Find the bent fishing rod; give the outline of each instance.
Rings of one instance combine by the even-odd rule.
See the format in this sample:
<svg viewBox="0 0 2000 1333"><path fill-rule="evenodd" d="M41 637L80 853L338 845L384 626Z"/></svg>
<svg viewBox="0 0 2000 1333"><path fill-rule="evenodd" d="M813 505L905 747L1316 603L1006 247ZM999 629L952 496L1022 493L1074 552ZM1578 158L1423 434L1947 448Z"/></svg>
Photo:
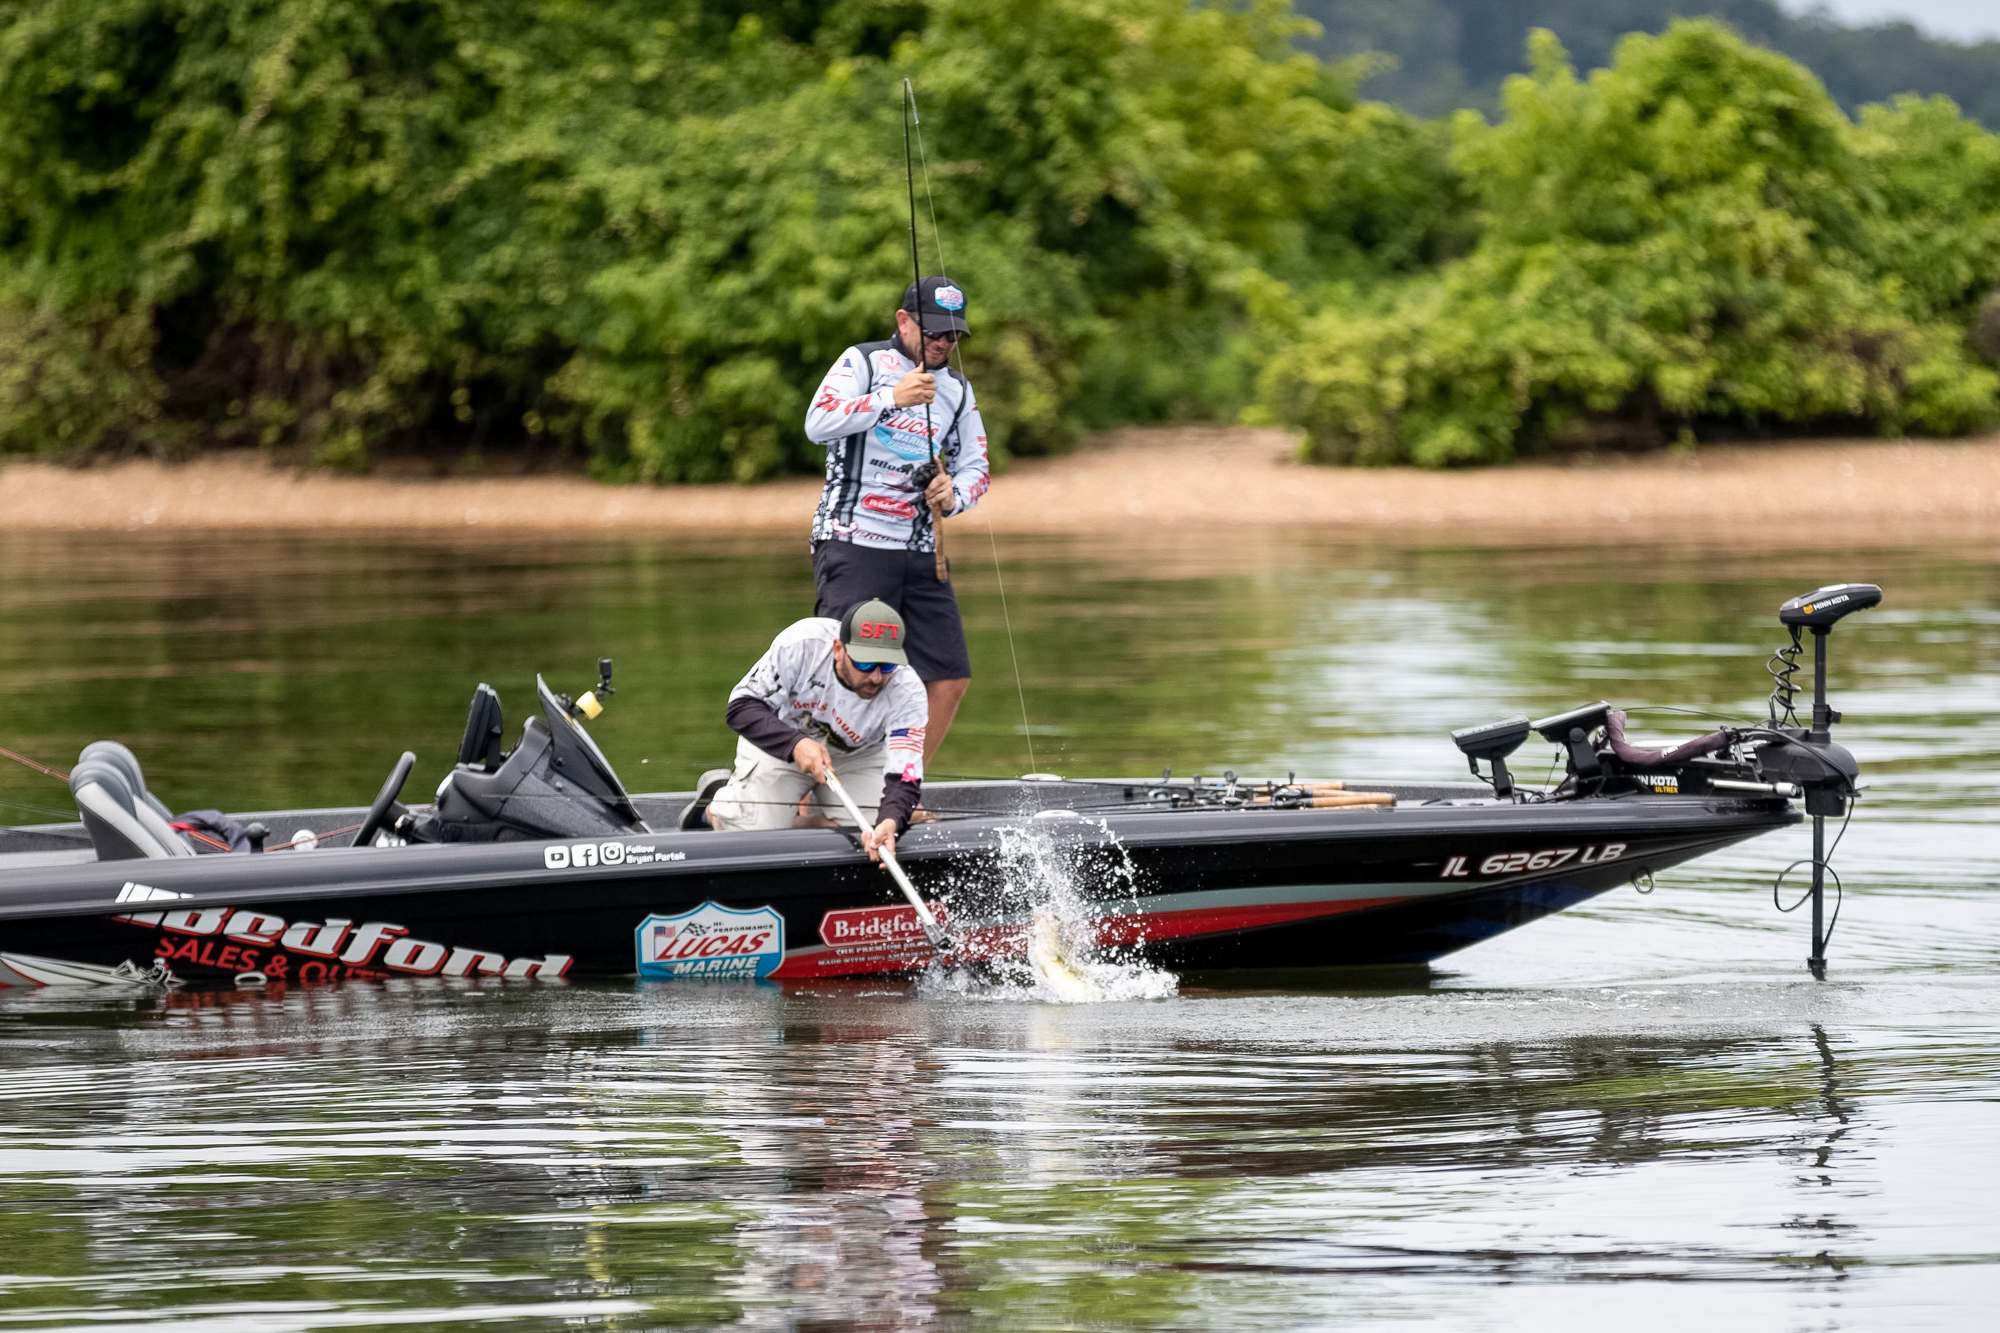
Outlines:
<svg viewBox="0 0 2000 1333"><path fill-rule="evenodd" d="M898 861L892 847L878 846L877 850L883 865L917 916L927 940L934 950L942 954L951 951L952 945L929 906L919 894ZM865 830L872 827L829 763L822 781L836 795L858 827Z"/></svg>
<svg viewBox="0 0 2000 1333"><path fill-rule="evenodd" d="M1022 718L1022 726L1031 770L1037 769L1025 693L1007 604L998 546L989 515L986 525L992 552L996 582ZM946 259L929 179L927 156L924 152L920 125L917 121L916 145L924 164L927 202L931 217L934 243L938 249L940 275L948 278L949 266ZM905 127L906 149L906 175L909 170L910 127L916 112L913 87L907 77L904 81L907 102ZM934 521L934 532L938 537L938 578L944 582L948 571L942 553L941 533ZM916 233L914 210L914 177L910 181L912 218L913 266L920 272L920 262L914 256ZM956 361L961 380L965 382L962 349L954 342L950 357ZM921 303L919 299L919 325L921 329Z"/></svg>
<svg viewBox="0 0 2000 1333"><path fill-rule="evenodd" d="M928 373L926 340L926 331L923 325L921 260L919 254L911 138L912 124L919 123L912 82L906 77L904 81L904 128L910 240L916 310L912 313L918 327L918 342L914 359L919 370ZM936 576L939 582L949 581L942 530L943 517L932 505L932 519ZM936 438L932 418L932 404L927 401L924 405L924 415L932 478L943 472L940 443Z"/></svg>

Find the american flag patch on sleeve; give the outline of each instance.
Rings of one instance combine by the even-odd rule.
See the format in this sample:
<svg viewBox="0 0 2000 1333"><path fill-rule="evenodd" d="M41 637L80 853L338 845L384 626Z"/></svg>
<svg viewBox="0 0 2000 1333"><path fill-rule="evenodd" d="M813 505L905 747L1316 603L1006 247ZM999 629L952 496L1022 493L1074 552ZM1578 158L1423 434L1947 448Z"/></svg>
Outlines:
<svg viewBox="0 0 2000 1333"><path fill-rule="evenodd" d="M907 782L914 783L922 781L925 727L891 730L887 742L887 772Z"/></svg>

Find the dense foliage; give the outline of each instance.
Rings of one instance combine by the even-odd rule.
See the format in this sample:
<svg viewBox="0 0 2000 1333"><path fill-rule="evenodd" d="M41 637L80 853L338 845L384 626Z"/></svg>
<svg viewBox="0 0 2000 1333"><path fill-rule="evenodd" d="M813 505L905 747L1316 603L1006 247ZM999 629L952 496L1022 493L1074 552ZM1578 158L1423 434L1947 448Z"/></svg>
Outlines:
<svg viewBox="0 0 2000 1333"><path fill-rule="evenodd" d="M1617 70L1579 84L1548 46L1501 123L1424 121L1351 92L1368 64L1329 65L1297 49L1312 32L1279 0L457 0L0 0L0 451L187 450L218 444L304 445L319 462L352 465L401 446L584 452L608 478L745 480L818 463L797 429L808 393L843 345L883 335L909 266L899 80L918 84L937 232L920 189L926 271L945 265L973 294L967 360L1002 450L1047 451L1088 428L1138 420L1259 413L1306 425L1325 456L1441 462L1490 458L1561 437L1589 414L1868 418L1880 425L1955 431L1988 419L1996 386L1965 349L1984 294L1998 282L1996 140L1941 102L1901 102L1848 122L1808 72L1708 24L1622 47Z"/></svg>
<svg viewBox="0 0 2000 1333"><path fill-rule="evenodd" d="M917 78L946 257L973 293L978 336L966 347L999 443L1030 451L1061 444L1087 425L1208 407L1242 388L1243 372L1220 355L1244 283L1417 264L1449 207L1439 133L1383 106L1355 104L1333 71L1290 47L1299 26L1280 0L1191 9L1181 0L832 0L18 0L0 9L0 439L6 448L304 441L323 462L358 462L380 441L457 430L472 448L525 431L556 446L586 442L603 473L650 478L750 478L811 461L796 427L812 384L846 343L882 335L909 272L899 74Z"/></svg>
<svg viewBox="0 0 2000 1333"><path fill-rule="evenodd" d="M1535 75L1509 81L1503 124L1459 113L1452 159L1480 203L1481 237L1469 255L1420 276L1292 320L1265 381L1279 415L1307 426L1317 456L1338 461L1448 463L1498 460L1566 441L1589 442L1599 427L1642 438L1679 435L1704 417L1789 422L1868 419L1884 429L1952 434L1993 422L2000 378L1967 349L1965 331L2000 271L2000 143L1942 101L1903 100L1849 123L1806 70L1706 22L1679 24L1662 37L1628 36L1613 67L1579 82L1550 33L1535 37Z"/></svg>
<svg viewBox="0 0 2000 1333"><path fill-rule="evenodd" d="M1907 21L1893 20L1857 26L1837 22L1825 12L1791 13L1776 0L1295 0L1295 9L1323 26L1309 45L1333 60L1361 52L1380 52L1394 58L1362 87L1366 95L1397 103L1421 115L1442 115L1462 106L1497 114L1503 80L1526 69L1522 36L1534 28L1550 29L1583 68L1608 65L1620 39L1632 32L1660 33L1680 17L1718 17L1750 41L1772 48L1811 68L1850 115L1869 102L1887 102L1902 93L1949 96L1972 118L2000 131L2000 40L1963 43L1929 36Z"/></svg>

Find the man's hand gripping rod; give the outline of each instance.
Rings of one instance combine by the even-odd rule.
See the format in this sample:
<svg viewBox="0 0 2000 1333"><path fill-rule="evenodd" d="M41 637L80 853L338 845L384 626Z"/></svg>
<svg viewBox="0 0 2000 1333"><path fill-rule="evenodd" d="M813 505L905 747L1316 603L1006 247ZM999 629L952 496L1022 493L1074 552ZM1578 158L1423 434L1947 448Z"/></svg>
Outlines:
<svg viewBox="0 0 2000 1333"><path fill-rule="evenodd" d="M892 850L886 847L879 850L883 864L918 916L928 941L938 953L950 952L950 942L929 907L922 899L901 867ZM836 795L860 828L866 829L871 826L829 765L823 781Z"/></svg>

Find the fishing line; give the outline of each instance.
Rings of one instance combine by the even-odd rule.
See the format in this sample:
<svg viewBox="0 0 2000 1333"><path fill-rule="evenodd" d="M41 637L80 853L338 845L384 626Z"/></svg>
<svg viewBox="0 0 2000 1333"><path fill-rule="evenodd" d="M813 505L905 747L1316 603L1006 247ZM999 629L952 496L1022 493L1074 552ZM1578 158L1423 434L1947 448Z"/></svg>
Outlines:
<svg viewBox="0 0 2000 1333"><path fill-rule="evenodd" d="M26 802L0 801L0 807L25 811L36 814L56 816L63 819L67 819L75 814L74 810L46 807Z"/></svg>
<svg viewBox="0 0 2000 1333"><path fill-rule="evenodd" d="M1023 735L1030 758L1030 771L1040 772L1032 741L1032 727L1025 701L1025 693L1005 590L996 535L989 512L985 517L1009 650L1022 720ZM950 280L942 242L942 233L936 218L934 196L928 173L928 165L920 119L915 115L915 99L913 86L906 78L905 85L909 98L919 164L925 184L926 202L933 228L933 244L938 254L940 276ZM960 375L964 378L963 361L958 342L951 344L949 355Z"/></svg>
<svg viewBox="0 0 2000 1333"><path fill-rule="evenodd" d="M1739 718L1716 714L1703 709L1672 705L1640 703L1642 704L1620 705L1621 710L1628 713L1661 712L1678 714L1739 727L1743 725Z"/></svg>

